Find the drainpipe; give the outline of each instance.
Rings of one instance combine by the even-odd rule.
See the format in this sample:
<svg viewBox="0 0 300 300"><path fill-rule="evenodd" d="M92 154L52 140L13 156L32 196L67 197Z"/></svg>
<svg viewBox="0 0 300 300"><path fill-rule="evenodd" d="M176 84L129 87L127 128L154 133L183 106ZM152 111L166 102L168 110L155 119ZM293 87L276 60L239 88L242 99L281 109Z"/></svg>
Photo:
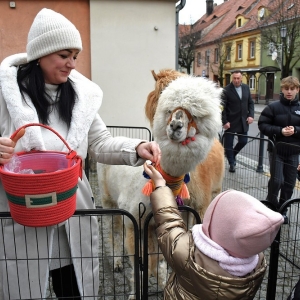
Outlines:
<svg viewBox="0 0 300 300"><path fill-rule="evenodd" d="M186 0L181 0L179 4L176 7L176 45L175 64L175 69L178 70L178 64L179 44L178 46L179 42L179 11L183 9L186 3Z"/></svg>

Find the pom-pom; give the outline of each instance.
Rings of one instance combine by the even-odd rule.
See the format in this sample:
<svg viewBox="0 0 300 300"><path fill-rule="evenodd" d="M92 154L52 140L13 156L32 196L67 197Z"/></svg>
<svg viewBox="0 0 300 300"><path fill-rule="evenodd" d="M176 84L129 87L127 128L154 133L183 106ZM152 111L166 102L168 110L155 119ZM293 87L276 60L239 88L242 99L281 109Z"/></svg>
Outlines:
<svg viewBox="0 0 300 300"><path fill-rule="evenodd" d="M185 173L184 179L184 183L188 183L190 180L190 175L188 172L186 175Z"/></svg>
<svg viewBox="0 0 300 300"><path fill-rule="evenodd" d="M177 205L180 206L184 205L184 202L181 197L177 195L176 198Z"/></svg>
<svg viewBox="0 0 300 300"><path fill-rule="evenodd" d="M185 183L184 185L183 183L182 188L180 192L179 196L184 199L190 199L190 195L187 187Z"/></svg>
<svg viewBox="0 0 300 300"><path fill-rule="evenodd" d="M143 175L146 179L150 179L150 176L144 171L143 170Z"/></svg>
<svg viewBox="0 0 300 300"><path fill-rule="evenodd" d="M153 189L152 180L149 180L144 186L142 190L142 193L147 196L151 196L150 195L153 191Z"/></svg>

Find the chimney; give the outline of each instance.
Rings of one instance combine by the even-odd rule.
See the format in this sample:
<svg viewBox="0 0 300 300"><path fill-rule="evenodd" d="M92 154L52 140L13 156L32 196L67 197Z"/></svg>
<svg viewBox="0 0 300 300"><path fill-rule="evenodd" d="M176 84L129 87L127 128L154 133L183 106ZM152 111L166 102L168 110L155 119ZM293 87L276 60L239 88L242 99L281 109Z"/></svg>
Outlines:
<svg viewBox="0 0 300 300"><path fill-rule="evenodd" d="M213 0L206 0L206 14L208 15L212 14L213 10Z"/></svg>

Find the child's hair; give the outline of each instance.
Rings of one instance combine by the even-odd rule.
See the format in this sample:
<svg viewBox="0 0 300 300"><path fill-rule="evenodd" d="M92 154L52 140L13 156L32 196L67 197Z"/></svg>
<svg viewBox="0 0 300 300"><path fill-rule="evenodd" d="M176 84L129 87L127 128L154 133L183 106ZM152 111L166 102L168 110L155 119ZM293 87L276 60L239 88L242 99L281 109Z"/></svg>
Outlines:
<svg viewBox="0 0 300 300"><path fill-rule="evenodd" d="M293 76L289 76L287 77L282 79L281 82L281 88L285 88L292 87L292 88L294 87L299 88L300 84L298 78Z"/></svg>

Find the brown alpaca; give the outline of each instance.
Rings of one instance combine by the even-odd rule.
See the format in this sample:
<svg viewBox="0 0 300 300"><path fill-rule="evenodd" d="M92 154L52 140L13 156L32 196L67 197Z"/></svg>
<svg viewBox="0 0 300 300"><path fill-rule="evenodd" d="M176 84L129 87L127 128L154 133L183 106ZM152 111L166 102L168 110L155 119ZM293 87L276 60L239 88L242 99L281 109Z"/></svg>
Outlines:
<svg viewBox="0 0 300 300"><path fill-rule="evenodd" d="M224 157L223 148L217 139L218 131L221 126L221 111L220 107L222 90L216 87L214 83L204 78L198 78L168 69L156 74L152 72L156 81L155 89L148 95L145 112L150 121L155 141L159 144L162 154L160 164L161 170L171 178L169 182L175 182L174 178L179 179L173 190L174 196L178 197L178 201L184 199L188 194L183 178L187 173L191 173L191 181L187 184L191 199L186 203L193 207L202 217L215 192L219 193L221 189L224 170ZM104 165L97 163L97 170L100 189L99 194L103 208L117 208L125 210L135 217L136 221L144 224L145 219L151 211L148 193L154 188L143 175L143 166L133 167L119 165ZM133 223L124 221L125 231L116 219L113 225L114 231L111 236L113 237L113 244L109 244L110 248L117 252L114 255L114 267L117 272L124 268L120 250L122 253L122 234L124 234L124 247L132 260L135 248L133 240L134 232ZM168 273L166 263L162 255L148 255L148 272L157 278L159 288L163 290ZM155 234L155 226L153 218L148 225L148 252L154 254L158 248L157 238ZM141 203L145 206L145 212L141 218L139 208ZM134 293L134 279L131 271L131 292ZM134 295L130 295L127 299L134 299Z"/></svg>
<svg viewBox="0 0 300 300"><path fill-rule="evenodd" d="M225 166L224 155L224 149L218 139L215 139L212 147L205 160L198 164L195 170L191 171L190 175L191 179L187 185L190 193L190 199L184 199L184 204L190 206L197 211L202 219L205 212L209 204L214 197L221 192ZM155 80L155 89L149 93L145 107L145 113L150 123L151 127L153 127L153 121L160 95L166 86L172 81L179 77L189 75L170 69L163 69L157 74L152 70L152 74Z"/></svg>

